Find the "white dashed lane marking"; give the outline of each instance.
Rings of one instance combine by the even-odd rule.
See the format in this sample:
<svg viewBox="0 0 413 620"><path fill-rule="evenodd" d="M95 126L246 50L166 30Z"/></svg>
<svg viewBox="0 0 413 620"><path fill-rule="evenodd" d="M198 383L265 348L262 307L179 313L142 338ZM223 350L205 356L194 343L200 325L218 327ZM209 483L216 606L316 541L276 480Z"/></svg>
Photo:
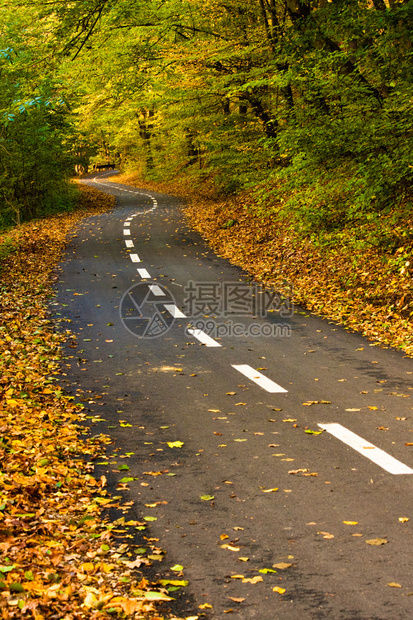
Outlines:
<svg viewBox="0 0 413 620"><path fill-rule="evenodd" d="M200 329L187 329L188 333L192 335L200 341L200 342L208 347L221 347L222 345L216 341Z"/></svg>
<svg viewBox="0 0 413 620"><path fill-rule="evenodd" d="M262 388L268 392L273 393L287 393L288 391L280 386L270 379L258 371L254 369L250 366L246 364L236 365L232 364L232 367L254 382Z"/></svg>
<svg viewBox="0 0 413 620"><path fill-rule="evenodd" d="M135 263L141 262L141 260L138 254L134 253L129 255L132 262Z"/></svg>
<svg viewBox="0 0 413 620"><path fill-rule="evenodd" d="M176 305L172 304L164 304L165 309L175 318L186 318L186 315L185 315L178 309Z"/></svg>
<svg viewBox="0 0 413 620"><path fill-rule="evenodd" d="M138 272L141 278L148 279L152 278L147 270L142 268L143 269L137 269Z"/></svg>
<svg viewBox="0 0 413 620"><path fill-rule="evenodd" d="M165 292L157 285L149 285L149 288L154 295L157 296L165 296Z"/></svg>
<svg viewBox="0 0 413 620"><path fill-rule="evenodd" d="M126 247L129 248L133 248L134 246L134 244L132 240L125 240Z"/></svg>
<svg viewBox="0 0 413 620"><path fill-rule="evenodd" d="M341 425L337 423L323 424L319 423L318 426L322 428L382 468L388 472L395 475L402 474L413 474L413 470L387 453Z"/></svg>

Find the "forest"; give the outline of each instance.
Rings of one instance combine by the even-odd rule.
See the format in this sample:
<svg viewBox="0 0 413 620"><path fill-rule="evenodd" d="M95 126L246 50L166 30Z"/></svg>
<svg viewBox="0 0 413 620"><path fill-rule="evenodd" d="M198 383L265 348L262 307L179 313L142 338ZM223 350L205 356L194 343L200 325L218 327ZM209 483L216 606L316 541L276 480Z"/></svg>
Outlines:
<svg viewBox="0 0 413 620"><path fill-rule="evenodd" d="M413 133L412 56L413 1L407 0L143 0L30 1L0 0L0 222L3 227L58 210L70 209L74 190L68 181L76 171L89 171L94 164L114 161L121 170L138 170L143 179L158 181L183 177L193 185L214 187L219 195L253 194L256 211L268 214L277 204L277 217L286 218L305 235L319 235L369 221L379 225L383 216L390 217L395 228L411 206ZM387 231L378 242L395 250L397 243ZM413 231L403 231L410 240Z"/></svg>

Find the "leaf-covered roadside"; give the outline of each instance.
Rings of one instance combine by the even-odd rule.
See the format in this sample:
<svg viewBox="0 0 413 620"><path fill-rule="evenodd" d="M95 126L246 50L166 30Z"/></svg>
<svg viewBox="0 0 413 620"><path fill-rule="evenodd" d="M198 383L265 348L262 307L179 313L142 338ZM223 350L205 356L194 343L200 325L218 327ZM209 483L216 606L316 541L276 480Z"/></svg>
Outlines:
<svg viewBox="0 0 413 620"><path fill-rule="evenodd" d="M154 188L184 196L187 202L186 213L189 222L209 243L216 252L247 271L257 280L276 287L288 294L292 287L295 303L313 312L343 324L385 344L401 348L409 354L413 354L413 243L411 237L413 222L410 214L400 215L397 209L371 221L365 219L357 228L343 226L341 230L326 234L322 240L300 231L299 221L285 218L281 199L264 214L254 195L248 193L223 199L207 189L204 183L199 190L183 176L172 183L154 183L141 181L138 174L129 173L115 178L119 181L142 187Z"/></svg>
<svg viewBox="0 0 413 620"><path fill-rule="evenodd" d="M90 475L87 460L100 453L108 437L88 438L79 424L84 418L82 407L65 394L58 384L60 345L71 334L63 328L58 334L48 316L47 305L51 292L53 270L65 245L66 235L82 217L108 210L113 206L112 198L84 186L79 208L76 212L26 224L1 236L0 306L0 617L4 620L15 618L35 619L52 618L70 620L115 618L159 618L152 600L169 600L162 591L155 592L148 581L137 574L130 565L139 566L138 557L125 545L115 544L111 530L113 526L102 518L102 508L111 501L105 489L105 478L97 480Z"/></svg>
<svg viewBox="0 0 413 620"><path fill-rule="evenodd" d="M258 212L255 201L248 196L216 203L209 201L192 201L186 212L191 223L209 242L215 251L246 270L256 279L287 291L292 286L294 302L315 313L329 318L382 343L400 348L413 355L413 244L408 235L413 227L411 216L393 225L392 215L382 216L379 231L376 223L365 222L356 229L345 227L320 243L310 236L301 234L297 225L277 215L277 206L270 215L263 216ZM395 246L389 252L377 242L379 234L393 236Z"/></svg>

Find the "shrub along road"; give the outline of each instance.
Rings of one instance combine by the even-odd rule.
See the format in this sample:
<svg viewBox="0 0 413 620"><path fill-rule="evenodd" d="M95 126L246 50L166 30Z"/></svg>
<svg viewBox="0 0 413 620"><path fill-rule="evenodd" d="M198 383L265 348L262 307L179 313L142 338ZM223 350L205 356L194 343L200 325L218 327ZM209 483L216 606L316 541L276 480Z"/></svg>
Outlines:
<svg viewBox="0 0 413 620"><path fill-rule="evenodd" d="M149 551L152 562L166 579L188 580L188 614L220 619L230 610L243 619L312 618L403 619L410 615L413 587L408 544L413 516L411 485L413 469L413 435L411 391L412 362L399 351L386 348L296 308L293 313L286 299L259 288L241 271L213 253L196 233L188 229L176 198L106 181L103 174L85 181L117 197L115 210L84 220L70 244L59 279L56 311L68 318L77 337L77 348L67 348L66 389L88 399L93 433L107 433L115 440L106 457L96 463L96 477L105 476L114 493L132 504L127 518L147 523L145 536L160 549Z"/></svg>

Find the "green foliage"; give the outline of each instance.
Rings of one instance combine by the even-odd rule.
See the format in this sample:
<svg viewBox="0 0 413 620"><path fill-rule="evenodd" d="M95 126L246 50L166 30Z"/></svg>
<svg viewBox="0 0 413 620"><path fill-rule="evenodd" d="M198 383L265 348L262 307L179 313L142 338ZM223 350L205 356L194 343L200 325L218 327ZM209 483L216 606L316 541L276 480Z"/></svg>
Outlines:
<svg viewBox="0 0 413 620"><path fill-rule="evenodd" d="M156 180L185 175L193 182L213 179L218 189L226 194L254 188L263 213L283 196L281 214L305 234L320 235L369 221L371 214L384 214L402 199L409 204L412 184L411 153L413 149L412 48L413 1L313 0L306 2L287 0L225 0L189 1L119 0L116 4L90 0L81 5L64 2L47 4L38 0L36 25L21 28L23 16L8 29L13 36L3 37L0 67L6 86L1 95L0 161L3 165L0 183L10 213L18 206L30 218L34 204L49 208L40 188L55 189L73 162L116 161L125 169L139 169L145 177ZM13 148L13 166L6 165L5 149ZM48 65L32 63L35 55L48 59ZM20 69L18 87L14 78L16 58ZM53 170L49 170L48 153L53 155Z"/></svg>
<svg viewBox="0 0 413 620"><path fill-rule="evenodd" d="M0 94L0 228L27 220L68 207L72 203L73 191L68 185L67 180L73 173L73 159L70 152L74 131L68 118L69 107L63 93L62 84L47 72L39 72L33 62L35 39L33 29L26 41L22 41L21 30L21 15L12 15L0 35L0 72L2 87ZM13 47L3 45L10 37L14 38Z"/></svg>

